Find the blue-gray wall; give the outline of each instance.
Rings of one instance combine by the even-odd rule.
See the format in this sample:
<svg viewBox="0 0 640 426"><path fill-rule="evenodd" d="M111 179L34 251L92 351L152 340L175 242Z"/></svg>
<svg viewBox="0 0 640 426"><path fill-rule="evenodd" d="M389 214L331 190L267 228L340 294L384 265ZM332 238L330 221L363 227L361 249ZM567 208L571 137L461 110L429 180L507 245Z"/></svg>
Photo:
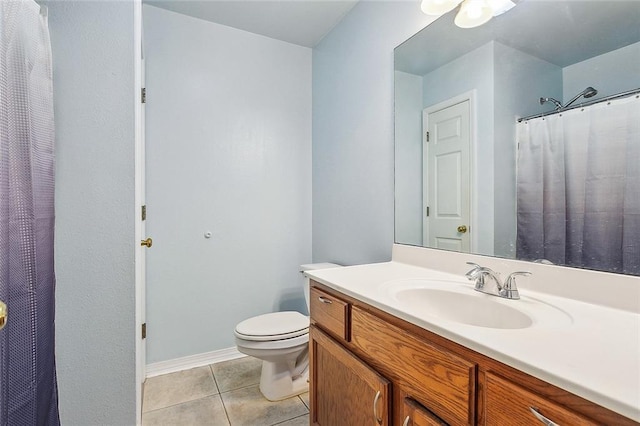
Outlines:
<svg viewBox="0 0 640 426"><path fill-rule="evenodd" d="M395 242L419 246L423 245L423 169L422 116L423 105L422 98L422 77L404 72L395 71L394 83L395 87L395 189Z"/></svg>
<svg viewBox="0 0 640 426"><path fill-rule="evenodd" d="M314 261L333 261L344 264L353 264L389 260L394 239L394 164L393 91L394 80L393 49L433 19L420 12L419 2L375 1L363 1L358 4L325 38L313 51L313 255Z"/></svg>
<svg viewBox="0 0 640 426"><path fill-rule="evenodd" d="M549 110L550 104L540 105L538 101L540 96L559 98L562 93L562 69L555 65L497 42L494 42L494 156L494 203L495 207L494 232L494 255L509 258L515 258L516 224L516 117L522 117Z"/></svg>
<svg viewBox="0 0 640 426"><path fill-rule="evenodd" d="M615 94L640 87L640 41L627 46L563 68L564 86L563 102L567 102L587 87L592 86L598 90L597 98Z"/></svg>
<svg viewBox="0 0 640 426"><path fill-rule="evenodd" d="M56 350L61 420L63 425L135 425L135 385L134 292L135 288L134 253L134 97L133 48L134 9L132 2L74 1L55 1L48 4L53 56L55 124L56 128L56 229L55 239L57 284L56 295Z"/></svg>
<svg viewBox="0 0 640 426"><path fill-rule="evenodd" d="M235 346L233 330L238 322L255 315L281 310L298 310L306 313L299 265L311 262L311 49L145 5L143 9L147 93L146 118L147 234L153 237L154 245L147 255L147 362L153 363ZM211 238L204 238L205 232L211 232Z"/></svg>

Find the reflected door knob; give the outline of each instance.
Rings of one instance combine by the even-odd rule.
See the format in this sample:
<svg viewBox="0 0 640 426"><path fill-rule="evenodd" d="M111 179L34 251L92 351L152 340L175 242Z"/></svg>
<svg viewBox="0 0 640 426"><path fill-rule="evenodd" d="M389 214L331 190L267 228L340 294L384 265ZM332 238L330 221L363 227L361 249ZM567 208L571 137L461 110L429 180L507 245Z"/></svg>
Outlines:
<svg viewBox="0 0 640 426"><path fill-rule="evenodd" d="M0 331L6 325L8 312L7 313L7 308L6 304L0 301Z"/></svg>
<svg viewBox="0 0 640 426"><path fill-rule="evenodd" d="M467 226L465 225L461 225L457 227L457 232L460 233L466 233L467 231Z"/></svg>
<svg viewBox="0 0 640 426"><path fill-rule="evenodd" d="M141 241L141 246L146 246L148 248L152 247L152 243L153 243L152 239L150 237L146 239Z"/></svg>

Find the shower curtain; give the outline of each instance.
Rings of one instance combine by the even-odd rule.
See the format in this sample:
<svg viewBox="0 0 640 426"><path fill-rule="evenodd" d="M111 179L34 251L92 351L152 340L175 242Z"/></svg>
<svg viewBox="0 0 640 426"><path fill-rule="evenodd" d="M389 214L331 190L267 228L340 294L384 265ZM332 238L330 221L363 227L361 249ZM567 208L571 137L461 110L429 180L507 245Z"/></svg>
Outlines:
<svg viewBox="0 0 640 426"><path fill-rule="evenodd" d="M0 5L0 298L8 305L8 320L5 328L0 331L0 426L59 425L54 353L54 289L55 285L53 247L54 213L54 134L51 54L46 15L33 0L1 0Z"/></svg>
<svg viewBox="0 0 640 426"><path fill-rule="evenodd" d="M518 157L517 188L517 258L530 260L545 259L559 264L629 274L640 275L640 100L637 95L593 105L523 122L517 124Z"/></svg>

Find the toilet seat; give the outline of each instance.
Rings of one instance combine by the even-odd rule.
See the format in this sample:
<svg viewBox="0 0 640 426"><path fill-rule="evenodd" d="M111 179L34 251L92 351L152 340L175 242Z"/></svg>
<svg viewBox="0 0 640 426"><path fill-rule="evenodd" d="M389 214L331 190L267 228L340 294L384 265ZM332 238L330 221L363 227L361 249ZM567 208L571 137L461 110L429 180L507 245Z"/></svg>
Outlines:
<svg viewBox="0 0 640 426"><path fill-rule="evenodd" d="M236 334L235 342L240 351L253 356L258 356L246 352L246 349L264 351L294 351L299 347L304 347L308 346L309 340L309 334L307 333L296 337L285 339L276 340L258 341L245 339Z"/></svg>
<svg viewBox="0 0 640 426"><path fill-rule="evenodd" d="M245 341L262 342L286 340L309 334L309 317L294 311L280 312L265 314L250 318L238 324L234 332L236 337Z"/></svg>

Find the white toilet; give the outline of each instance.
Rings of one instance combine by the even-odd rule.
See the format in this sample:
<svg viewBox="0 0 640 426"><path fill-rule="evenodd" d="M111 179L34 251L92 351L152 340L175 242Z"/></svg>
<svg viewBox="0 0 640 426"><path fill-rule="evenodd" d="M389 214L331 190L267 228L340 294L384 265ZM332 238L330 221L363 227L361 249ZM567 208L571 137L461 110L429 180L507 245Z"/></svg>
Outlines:
<svg viewBox="0 0 640 426"><path fill-rule="evenodd" d="M260 385L261 392L268 400L275 401L285 399L306 392L308 388L308 367L309 317L293 310L260 315L240 322L235 329L236 344L239 352L255 357L263 361ZM340 265L329 263L301 265L301 272L312 270L339 267ZM302 277L302 281L307 308L309 308L309 289L308 278Z"/></svg>

